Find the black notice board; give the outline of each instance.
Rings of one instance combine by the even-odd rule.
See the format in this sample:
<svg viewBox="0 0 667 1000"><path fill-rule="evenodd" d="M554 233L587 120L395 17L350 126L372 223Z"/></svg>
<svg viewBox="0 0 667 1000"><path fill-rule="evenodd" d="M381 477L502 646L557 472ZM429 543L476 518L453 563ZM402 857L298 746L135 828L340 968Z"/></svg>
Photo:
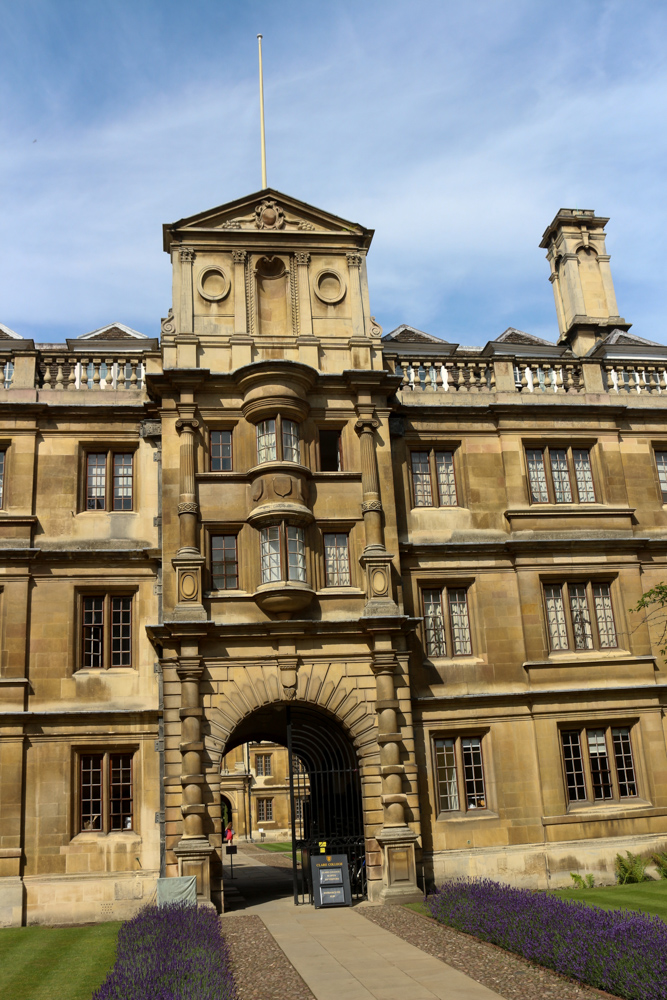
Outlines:
<svg viewBox="0 0 667 1000"><path fill-rule="evenodd" d="M316 908L331 906L351 906L351 895L348 866L348 859L346 855L321 855L311 856L311 867L314 903Z"/></svg>
<svg viewBox="0 0 667 1000"><path fill-rule="evenodd" d="M237 853L237 846L235 845L226 845L226 854L229 855L236 855Z"/></svg>

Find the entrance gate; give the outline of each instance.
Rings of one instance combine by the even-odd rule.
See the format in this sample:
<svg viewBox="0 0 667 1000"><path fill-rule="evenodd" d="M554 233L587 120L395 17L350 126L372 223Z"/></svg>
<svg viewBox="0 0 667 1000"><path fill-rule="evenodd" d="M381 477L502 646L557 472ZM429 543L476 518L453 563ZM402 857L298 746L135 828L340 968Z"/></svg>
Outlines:
<svg viewBox="0 0 667 1000"><path fill-rule="evenodd" d="M292 821L292 849L295 904L313 902L313 892L310 859L315 854L347 854L352 899L360 899L366 897L366 870L360 774L355 750L339 727L326 716L303 707L287 705L286 712L291 817Z"/></svg>
<svg viewBox="0 0 667 1000"><path fill-rule="evenodd" d="M288 751L289 787L292 842L294 904L313 902L310 860L316 854L346 854L353 900L366 897L366 862L360 773L355 749L337 721L325 712L301 703L282 702L258 709L240 723L226 747L231 750L243 743L268 740L286 747Z"/></svg>

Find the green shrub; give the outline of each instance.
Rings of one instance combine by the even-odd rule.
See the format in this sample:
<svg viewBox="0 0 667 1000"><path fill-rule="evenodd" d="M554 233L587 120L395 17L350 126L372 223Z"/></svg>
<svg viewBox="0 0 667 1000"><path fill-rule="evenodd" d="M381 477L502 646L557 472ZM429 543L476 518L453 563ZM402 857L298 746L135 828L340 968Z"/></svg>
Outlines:
<svg viewBox="0 0 667 1000"><path fill-rule="evenodd" d="M576 888L587 889L591 889L595 887L595 879L593 874L589 873L582 877L582 876L577 873L570 872L571 877L573 880Z"/></svg>
<svg viewBox="0 0 667 1000"><path fill-rule="evenodd" d="M648 865L649 861L644 859L639 855L635 855L627 850L625 859L621 853L617 854L614 862L617 883L622 885L650 881L650 877L646 873L646 869Z"/></svg>
<svg viewBox="0 0 667 1000"><path fill-rule="evenodd" d="M652 860L659 872L660 878L667 879L667 852L660 852L662 853L657 853L652 856Z"/></svg>

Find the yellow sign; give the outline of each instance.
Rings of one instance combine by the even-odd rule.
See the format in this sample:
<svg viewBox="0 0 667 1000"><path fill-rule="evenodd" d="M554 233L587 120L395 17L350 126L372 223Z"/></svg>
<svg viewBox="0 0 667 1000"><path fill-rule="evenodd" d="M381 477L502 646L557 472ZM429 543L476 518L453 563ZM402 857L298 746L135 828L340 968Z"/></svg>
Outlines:
<svg viewBox="0 0 667 1000"><path fill-rule="evenodd" d="M320 841L319 844L320 853L325 853L327 845L327 841Z"/></svg>

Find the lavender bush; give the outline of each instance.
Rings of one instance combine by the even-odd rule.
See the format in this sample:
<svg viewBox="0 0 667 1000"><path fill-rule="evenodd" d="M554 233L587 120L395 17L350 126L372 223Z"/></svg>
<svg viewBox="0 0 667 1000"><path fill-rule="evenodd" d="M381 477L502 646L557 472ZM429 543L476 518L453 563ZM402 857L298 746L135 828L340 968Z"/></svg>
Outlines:
<svg viewBox="0 0 667 1000"><path fill-rule="evenodd" d="M628 1000L667 1000L667 924L658 917L627 910L605 910L576 901L565 901L550 895L501 885L490 880L456 880L446 883L424 901L432 916L440 922L493 943L558 972Z"/></svg>
<svg viewBox="0 0 667 1000"><path fill-rule="evenodd" d="M121 927L118 937L116 962L103 985L95 993L92 1000L236 1000L236 991L231 973L228 950L220 931L218 917L214 911L184 904L174 904L159 908L146 907Z"/></svg>

